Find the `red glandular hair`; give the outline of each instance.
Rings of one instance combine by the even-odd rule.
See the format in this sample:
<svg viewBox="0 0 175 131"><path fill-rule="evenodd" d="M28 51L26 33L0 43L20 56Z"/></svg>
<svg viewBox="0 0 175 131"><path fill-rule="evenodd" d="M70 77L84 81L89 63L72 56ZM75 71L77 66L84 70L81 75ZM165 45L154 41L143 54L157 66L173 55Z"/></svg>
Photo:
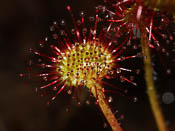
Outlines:
<svg viewBox="0 0 175 131"><path fill-rule="evenodd" d="M38 82L41 86L37 90L43 91L49 89L55 91L51 99L54 100L58 94L65 90L66 90L68 94L76 93L77 88L87 87L91 93L91 88L95 87L97 83L102 86L103 92L110 92L109 89L104 89L105 84L106 85L114 88L113 83L106 82L107 80L116 79L122 82L125 81L131 85L136 86L136 83L135 83L132 75L139 72L135 66L133 70L131 68L132 63L127 63L127 68L123 65L121 63L133 60L137 58L140 54L135 51L128 52L127 47L131 46L130 40L132 35L127 36L126 38L122 39L116 43L113 39L107 38L105 30L104 25L99 23L100 19L98 15L98 11L97 9L95 17L89 17L89 20L86 25L86 19L82 11L80 20L76 20L70 6L67 6L67 10L68 10L72 18L73 25L73 29L71 29L66 25L63 19L59 25L58 22L54 22L50 29L49 35L39 42L40 47L37 49L30 49L30 51L34 53L34 58L33 63L30 68L32 70L24 74L20 74L20 76L27 76L34 79L39 77L40 82ZM32 73L35 71L36 73ZM117 91L120 89L116 89ZM92 24L92 26L89 25Z"/></svg>

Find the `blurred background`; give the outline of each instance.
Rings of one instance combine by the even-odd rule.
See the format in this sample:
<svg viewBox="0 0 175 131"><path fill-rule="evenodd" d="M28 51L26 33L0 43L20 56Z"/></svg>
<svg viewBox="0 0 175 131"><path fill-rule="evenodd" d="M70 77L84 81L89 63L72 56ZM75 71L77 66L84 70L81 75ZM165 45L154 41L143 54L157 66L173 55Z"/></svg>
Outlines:
<svg viewBox="0 0 175 131"><path fill-rule="evenodd" d="M89 0L85 1L81 0L54 0L50 1L44 0L0 0L0 131L76 131L89 131L89 130L111 131L111 130L99 108L93 102L89 105L83 104L79 106L75 104L67 104L70 99L65 99L64 94L59 95L55 101L49 106L47 106L45 101L28 85L19 77L19 74L25 72L27 60L29 56L28 49L33 48L39 43L41 37L45 35L49 29L50 23L56 20L58 20L70 18L66 9L66 5L70 4L74 13L79 13L83 10L88 15L94 15L96 5L103 4L103 0ZM143 73L137 79L138 87L134 88L129 92L129 96L117 96L112 94L107 97L111 98L112 95L113 100L111 103L112 109L120 119L121 125L124 129L124 131L157 131L156 125L153 117L146 93L146 91L143 80ZM175 106L174 99L175 87L173 70L175 67L171 66L171 72L167 74L167 70L162 68L161 66L158 66L156 82L156 86L159 92L158 94L168 127L170 131L175 131ZM173 61L167 59L165 64L169 64L173 65ZM169 59L173 59L173 55L172 57Z"/></svg>

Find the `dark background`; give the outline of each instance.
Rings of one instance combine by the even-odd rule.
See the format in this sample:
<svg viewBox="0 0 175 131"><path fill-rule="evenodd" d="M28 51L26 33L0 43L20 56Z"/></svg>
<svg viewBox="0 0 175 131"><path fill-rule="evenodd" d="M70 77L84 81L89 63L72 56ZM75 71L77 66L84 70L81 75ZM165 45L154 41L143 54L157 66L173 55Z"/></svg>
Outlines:
<svg viewBox="0 0 175 131"><path fill-rule="evenodd" d="M78 13L82 10L86 12L87 15L92 15L95 10L94 7L103 2L100 0L90 0L86 1L80 0L71 0L67 1L61 0L54 0L50 1L44 0L0 0L0 131L75 131L87 131L92 130L111 131L110 127L106 125L106 121L103 115L95 104L88 105L84 104L80 106L74 105L66 105L68 99L64 100L64 95L60 95L50 106L46 106L45 101L36 94L31 86L25 85L24 81L19 76L20 73L25 71L26 67L25 66L26 60L29 57L28 48L33 47L37 44L43 34L48 31L48 28L51 22L62 19L66 19L66 17L70 17L66 9L66 5L70 4L75 14ZM139 84L137 88L132 90L130 94L131 97L127 96L126 97L120 96L113 96L112 108L114 111L118 110L117 117L121 118L121 124L125 131L157 131L156 125L152 114L146 94L144 83L138 79ZM157 85L160 89L159 99L161 100L163 92L174 92L174 79L173 75L166 76L165 69L158 69L162 73L158 77ZM175 108L174 103L170 104L166 104L162 103L163 109L170 131L175 130L175 123L174 112ZM135 97L139 100L135 102Z"/></svg>

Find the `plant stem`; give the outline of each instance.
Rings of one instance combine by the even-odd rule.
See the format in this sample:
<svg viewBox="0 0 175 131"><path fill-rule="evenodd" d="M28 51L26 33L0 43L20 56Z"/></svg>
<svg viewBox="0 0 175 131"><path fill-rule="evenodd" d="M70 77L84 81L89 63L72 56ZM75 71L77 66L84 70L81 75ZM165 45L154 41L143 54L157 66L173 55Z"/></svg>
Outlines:
<svg viewBox="0 0 175 131"><path fill-rule="evenodd" d="M175 18L175 7L174 9L175 5L175 0L143 0L145 5L153 9L162 11L163 12L168 12L171 13Z"/></svg>
<svg viewBox="0 0 175 131"><path fill-rule="evenodd" d="M102 90L102 88L97 82L96 85L93 87L91 89L92 94L96 97L98 102L99 106L101 109L104 115L111 127L113 131L123 131L118 122L116 118L112 112L108 104L108 103L105 98L104 94Z"/></svg>
<svg viewBox="0 0 175 131"><path fill-rule="evenodd" d="M141 37L142 52L144 57L144 63L145 77L147 89L147 91L150 103L154 117L158 127L159 131L168 131L167 127L166 126L165 122L160 105L159 104L155 89L154 84L152 73L152 64L151 60L150 51L148 44L148 40L146 34L147 33L142 32Z"/></svg>

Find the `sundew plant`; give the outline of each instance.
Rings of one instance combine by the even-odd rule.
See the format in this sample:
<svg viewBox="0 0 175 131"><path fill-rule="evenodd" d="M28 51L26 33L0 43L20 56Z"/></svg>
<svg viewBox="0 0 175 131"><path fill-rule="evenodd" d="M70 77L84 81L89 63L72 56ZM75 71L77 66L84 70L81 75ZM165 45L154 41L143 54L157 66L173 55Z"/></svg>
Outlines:
<svg viewBox="0 0 175 131"><path fill-rule="evenodd" d="M69 13L72 18L72 24L74 28L70 29L65 25L66 21L62 20L60 25L56 20L50 28L50 35L49 35L39 42L40 47L37 49L30 49L30 52L33 52L34 58L32 66L28 73L20 74L23 78L24 76L29 77L32 79L42 80L40 81L41 86L36 90L47 90L49 89L55 92L51 99L47 102L49 103L54 100L55 100L57 95L61 94L65 90L70 95L74 95L78 97L77 90L80 89L88 88L89 94L93 94L96 100L96 104L99 106L111 127L115 131L122 130L118 121L115 117L108 104L105 94L107 92L114 92L110 89L116 87L111 83L107 80L116 80L120 82L125 82L133 86L137 86L132 76L139 73L139 71L137 68L131 69L124 66L120 63L126 62L131 59L131 61L135 61L136 58L140 58L140 53L137 48L130 51L130 54L127 50L123 45L127 43L130 44L128 41L132 38L128 35L127 39L120 40L120 44L116 45L114 40L107 38L104 31L106 27L100 23L100 19L98 15L98 10L96 10L96 15L93 17L85 18L84 12L80 12L80 19L76 20L71 8L68 4L67 9ZM79 98L77 98L77 102L80 103ZM103 88L106 84L108 88ZM116 88L116 91L121 89Z"/></svg>
<svg viewBox="0 0 175 131"><path fill-rule="evenodd" d="M100 108L113 131L121 131L123 130L118 120L111 109L107 100L106 93L114 93L125 89L116 86L116 82L111 82L111 80L123 83L124 82L135 88L138 85L132 77L140 72L139 68L144 68L145 80L149 100L157 126L160 131L167 131L167 129L162 111L158 101L153 78L153 72L152 59L151 55L155 53L158 54L162 54L167 57L171 54L167 51L171 48L170 44L174 39L172 32L173 30L174 19L171 10L167 13L162 10L162 1L156 3L152 3L148 0L147 1L137 0L105 0L103 5L96 6L94 16L87 17L82 10L78 19L75 17L71 6L67 5L66 8L69 13L71 20L70 25L66 24L66 20L54 21L50 27L49 33L40 41L38 48L32 49L30 47L29 51L33 53L33 61L29 61L30 65L27 69L27 73L20 74L21 77L26 77L34 80L40 85L37 89L37 91L51 93L51 98L47 101L48 104L57 99L57 96L65 92L69 95L76 96L78 105L81 102L80 98L78 94L78 90L88 89L89 94L95 98L95 102ZM133 64L130 64L138 61L144 61L144 67L130 66Z"/></svg>

